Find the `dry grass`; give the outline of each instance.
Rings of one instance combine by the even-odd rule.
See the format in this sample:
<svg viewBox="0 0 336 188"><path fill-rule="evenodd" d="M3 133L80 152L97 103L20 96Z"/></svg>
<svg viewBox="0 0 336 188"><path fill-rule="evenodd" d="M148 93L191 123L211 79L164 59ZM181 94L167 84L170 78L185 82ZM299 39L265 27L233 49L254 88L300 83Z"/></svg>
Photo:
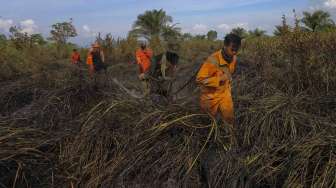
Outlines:
<svg viewBox="0 0 336 188"><path fill-rule="evenodd" d="M299 50L299 46L309 46L314 41L307 35L297 35L287 38L271 39L261 39L257 41L246 41L242 55L241 69L235 77L233 90L236 109L236 124L233 130L238 143L231 145L232 134L228 127L221 122L217 123L210 117L199 110L195 86L186 87L175 103L167 106L161 106L149 100L137 99L131 97L112 82L112 78L119 78L127 88L137 90L139 84L134 75L136 66L121 63L110 66L102 88L95 89L92 82L85 77L78 79L78 70L57 62L58 67L46 72L40 76L34 75L32 79L2 82L0 105L6 107L1 109L0 126L0 187L197 187L201 187L201 167L206 164L210 167L209 185L216 187L336 187L336 126L335 122L336 94L335 64L329 56L333 47L327 40L334 40L334 34L327 34L320 38L324 45L308 54L322 54L317 62L313 59L315 55L303 56L308 50ZM195 71L197 64L185 64L180 67L182 74ZM180 75L176 85L181 86L189 79ZM297 44L291 37L309 37L302 42ZM192 57L197 63L206 55ZM297 51L289 51L282 45L289 45Z"/></svg>

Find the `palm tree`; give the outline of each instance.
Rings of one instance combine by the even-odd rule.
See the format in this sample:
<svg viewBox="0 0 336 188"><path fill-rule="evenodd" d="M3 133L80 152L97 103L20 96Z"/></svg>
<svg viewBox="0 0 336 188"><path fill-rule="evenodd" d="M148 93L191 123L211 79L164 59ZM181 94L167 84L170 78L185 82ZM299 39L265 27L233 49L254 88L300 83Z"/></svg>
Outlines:
<svg viewBox="0 0 336 188"><path fill-rule="evenodd" d="M331 17L329 13L321 10L318 10L312 13L308 12L303 12L303 16L304 16L301 21L305 26L305 28L309 30L314 32L323 30L328 28L335 27L335 24Z"/></svg>
<svg viewBox="0 0 336 188"><path fill-rule="evenodd" d="M191 40L193 37L191 33L185 33L182 35L182 39L185 40Z"/></svg>
<svg viewBox="0 0 336 188"><path fill-rule="evenodd" d="M248 34L246 30L244 28L238 27L237 28L233 28L231 31L232 34L235 34L242 38L246 38Z"/></svg>
<svg viewBox="0 0 336 188"><path fill-rule="evenodd" d="M217 31L211 30L207 33L207 39L211 41L215 41L217 39L218 35Z"/></svg>
<svg viewBox="0 0 336 188"><path fill-rule="evenodd" d="M202 40L206 39L206 35L202 35L198 34L199 35L195 35L194 38L194 39L198 40Z"/></svg>
<svg viewBox="0 0 336 188"><path fill-rule="evenodd" d="M130 31L130 35L132 35L138 37L143 37L148 40L152 40L154 38L166 39L170 37L174 37L180 34L180 28L176 27L176 24L173 24L173 19L171 16L167 15L165 11L162 9L158 10L155 10L147 11L143 14L140 14L137 18L137 19L133 25L133 29Z"/></svg>
<svg viewBox="0 0 336 188"><path fill-rule="evenodd" d="M287 19L285 15L283 15L282 18L282 25L277 25L275 29L274 34L276 36L282 36L287 34L291 32L292 30L292 29L287 23Z"/></svg>
<svg viewBox="0 0 336 188"><path fill-rule="evenodd" d="M163 27L162 33L161 37L165 39L166 41L172 39L174 39L182 37L181 30L179 27L176 27L177 24L173 24L175 25L169 25L165 27Z"/></svg>
<svg viewBox="0 0 336 188"><path fill-rule="evenodd" d="M7 40L7 39L6 35L0 33L0 42L3 42Z"/></svg>
<svg viewBox="0 0 336 188"><path fill-rule="evenodd" d="M256 28L256 29L251 31L250 29L249 34L249 36L254 37L261 37L266 36L266 31L264 30L262 30L258 28Z"/></svg>

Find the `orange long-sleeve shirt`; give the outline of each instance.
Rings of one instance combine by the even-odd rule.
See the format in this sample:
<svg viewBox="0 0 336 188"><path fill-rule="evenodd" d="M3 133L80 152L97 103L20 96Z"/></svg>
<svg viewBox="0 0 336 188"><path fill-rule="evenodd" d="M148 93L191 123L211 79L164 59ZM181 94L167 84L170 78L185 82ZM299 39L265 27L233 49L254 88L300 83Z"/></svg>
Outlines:
<svg viewBox="0 0 336 188"><path fill-rule="evenodd" d="M152 50L147 48L148 49L142 50L143 49L138 49L136 52L136 56L137 64L139 65L140 73L145 73L149 71L151 63L151 59L153 55L153 54Z"/></svg>
<svg viewBox="0 0 336 188"><path fill-rule="evenodd" d="M80 54L77 52L73 52L71 58L71 60L73 64L77 64L81 59L80 58Z"/></svg>
<svg viewBox="0 0 336 188"><path fill-rule="evenodd" d="M236 66L236 60L230 63L226 62L222 56L222 52L218 51L210 56L203 64L201 68L198 73L196 80L201 87L200 105L202 109L210 113L215 117L219 113L221 114L222 118L231 124L234 122L234 110L232 98L231 93L231 75L234 71Z"/></svg>
<svg viewBox="0 0 336 188"><path fill-rule="evenodd" d="M220 50L210 56L203 64L201 68L198 73L196 81L200 85L202 89L202 93L216 92L230 87L231 79L230 81L231 74L233 74L236 66L236 61L230 63L226 62L222 56L222 54L221 50ZM225 80L222 79L224 74L226 74L226 75L229 79Z"/></svg>

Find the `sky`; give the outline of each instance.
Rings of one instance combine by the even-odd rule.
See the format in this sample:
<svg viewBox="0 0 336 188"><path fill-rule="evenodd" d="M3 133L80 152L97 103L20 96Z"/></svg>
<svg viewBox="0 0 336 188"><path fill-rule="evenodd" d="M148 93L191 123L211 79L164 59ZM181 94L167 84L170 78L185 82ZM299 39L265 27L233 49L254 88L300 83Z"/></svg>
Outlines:
<svg viewBox="0 0 336 188"><path fill-rule="evenodd" d="M204 34L211 29L217 31L221 37L235 27L242 27L248 30L258 28L265 30L271 34L275 25L281 24L281 15L286 14L290 22L293 18L292 10L295 9L299 17L302 15L302 11L312 11L318 9L323 9L329 11L334 19L336 18L336 0L9 0L0 0L1 5L0 10L0 33L8 33L8 27L15 25L20 26L23 31L30 34L35 33L41 33L47 37L51 28L51 25L58 22L68 21L71 17L79 35L71 41L80 44L88 44L93 41L99 31L104 35L110 33L115 37L126 37L138 15L143 13L147 10L158 9L164 9L168 15L172 16L174 23L178 23L183 32L188 32L194 34Z"/></svg>

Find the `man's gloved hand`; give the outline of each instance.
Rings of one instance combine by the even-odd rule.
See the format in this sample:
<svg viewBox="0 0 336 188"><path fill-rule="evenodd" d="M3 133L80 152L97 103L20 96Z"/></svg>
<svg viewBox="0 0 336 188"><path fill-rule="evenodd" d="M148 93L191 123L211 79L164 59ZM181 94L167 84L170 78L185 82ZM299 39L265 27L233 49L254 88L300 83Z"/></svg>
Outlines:
<svg viewBox="0 0 336 188"><path fill-rule="evenodd" d="M234 55L232 59L232 62L237 62L238 60L238 59L237 55Z"/></svg>
<svg viewBox="0 0 336 188"><path fill-rule="evenodd" d="M225 74L224 74L220 76L220 85L224 85L226 81L231 81L229 82L233 81L230 79L233 79Z"/></svg>
<svg viewBox="0 0 336 188"><path fill-rule="evenodd" d="M222 74L220 77L221 82L222 81L226 81L230 79L229 78L226 74Z"/></svg>
<svg viewBox="0 0 336 188"><path fill-rule="evenodd" d="M142 73L138 76L140 80L145 80L145 76L146 78L145 73Z"/></svg>

